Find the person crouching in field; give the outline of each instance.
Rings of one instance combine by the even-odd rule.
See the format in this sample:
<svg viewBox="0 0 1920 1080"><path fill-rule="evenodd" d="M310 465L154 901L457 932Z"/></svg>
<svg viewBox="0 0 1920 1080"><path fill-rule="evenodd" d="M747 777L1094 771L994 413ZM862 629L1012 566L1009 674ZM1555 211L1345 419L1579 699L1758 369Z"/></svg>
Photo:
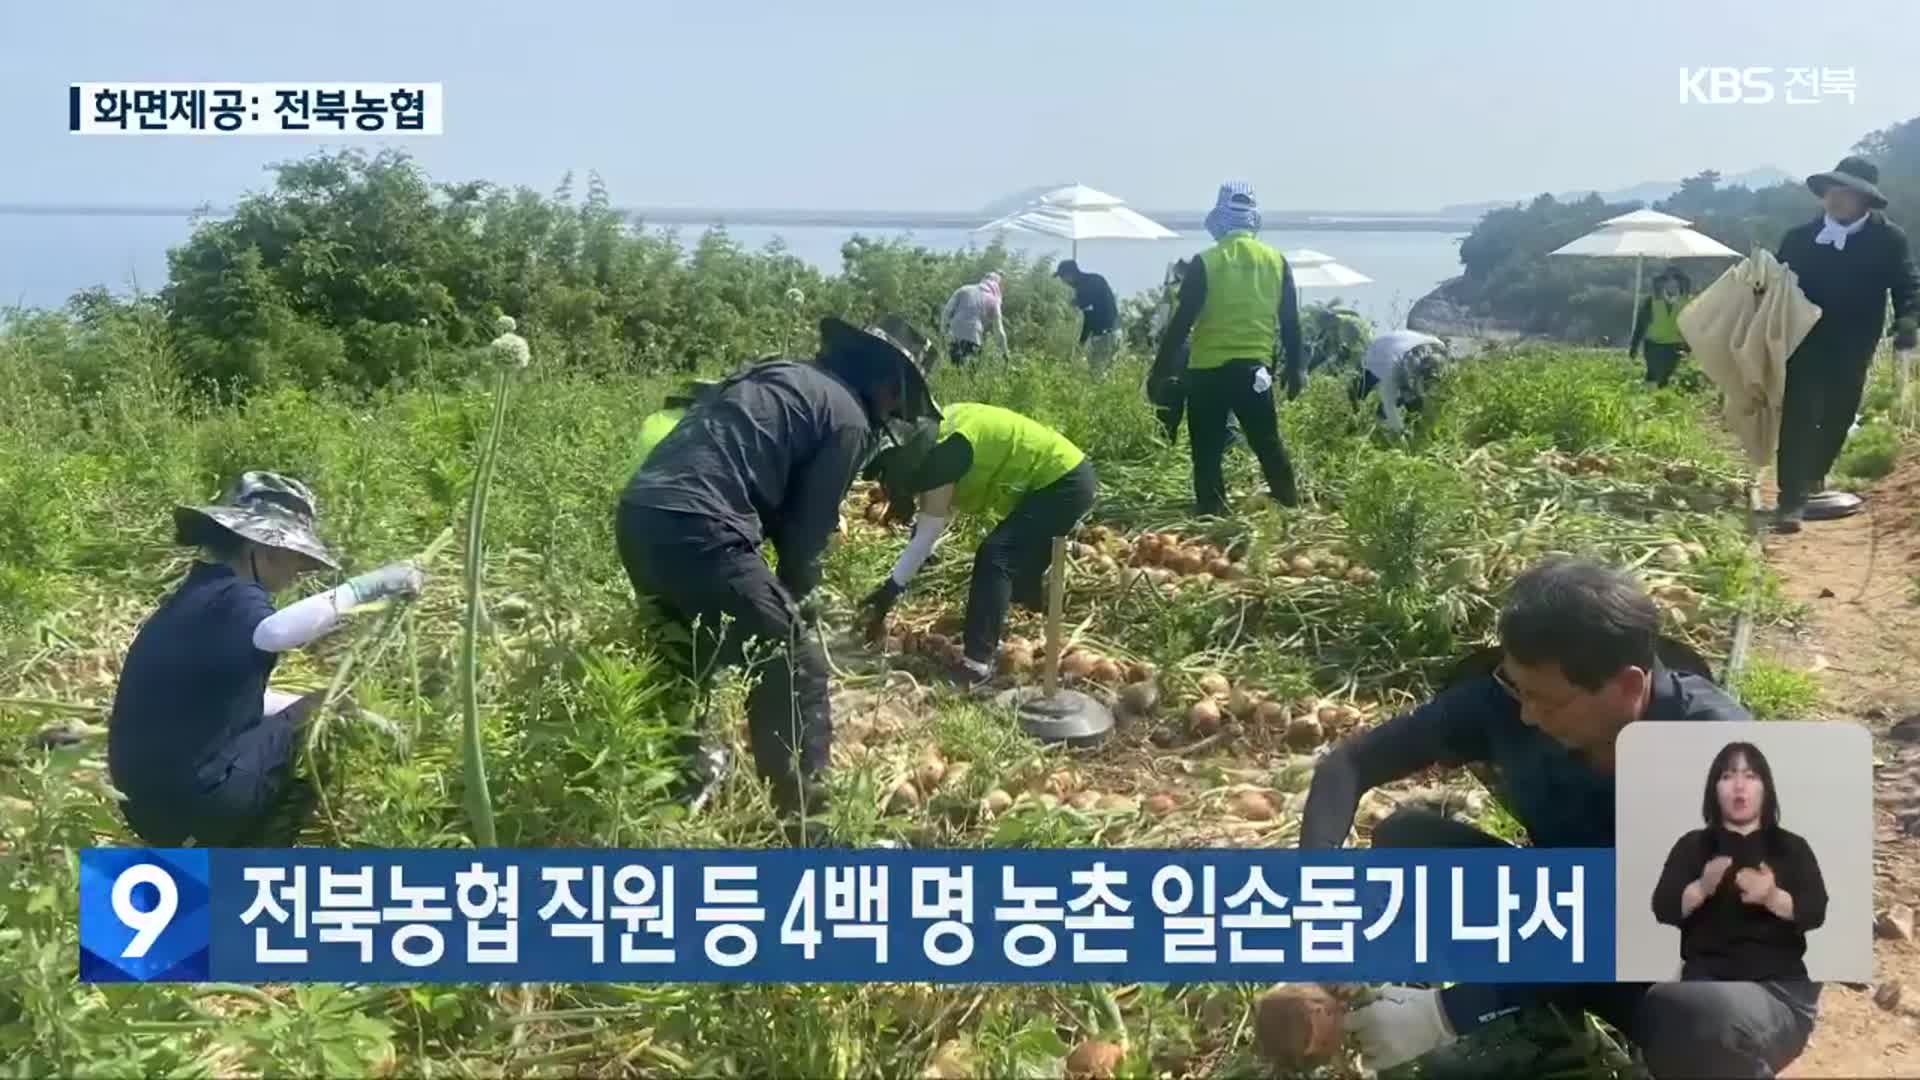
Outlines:
<svg viewBox="0 0 1920 1080"><path fill-rule="evenodd" d="M276 611L270 598L310 571L338 569L338 564L314 532L315 503L310 491L296 480L268 472L247 472L219 505L175 509L176 540L203 552L184 581L145 622L125 657L109 725L108 772L125 799L123 812L134 833L155 846L276 846L291 843L311 794L292 774L298 738L320 704L317 694L299 698L268 688L281 654L305 646L331 631L348 611L386 597L416 595L425 581L420 570L409 562L392 563Z"/></svg>
<svg viewBox="0 0 1920 1080"><path fill-rule="evenodd" d="M762 660L747 704L752 749L760 775L772 784L775 805L805 839L804 819L827 808L821 779L831 742L828 671L821 644L805 631L801 609L820 577L819 562L839 519L840 506L879 432L892 420L914 421L939 413L909 352L878 328L861 330L834 317L821 322L822 348L815 361L777 360L759 364L722 382L707 401L696 404L638 468L619 500L614 524L619 554L639 601L688 634L672 647L674 663L703 690L717 668ZM726 751L697 732L688 735L688 774L679 794L697 808L705 802L727 769ZM769 538L779 559L777 575L760 553Z"/></svg>
<svg viewBox="0 0 1920 1080"><path fill-rule="evenodd" d="M1611 848L1615 842L1614 739L1629 723L1749 721L1750 715L1705 677L1670 669L1660 660L1659 610L1629 575L1590 561L1556 558L1534 566L1514 581L1498 622L1503 659L1489 674L1468 677L1413 711L1337 743L1316 768L1303 816L1300 847L1330 849L1345 843L1362 793L1432 767L1486 766L1497 798L1538 848ZM1347 1018L1369 1068L1382 1071L1412 1061L1502 1017L1551 1005L1565 1013L1592 1012L1635 1043L1656 1080L1686 1077L1771 1077L1803 1051L1815 1023L1820 986L1803 981L1659 983L1655 984L1457 985L1441 990L1391 987ZM1408 807L1396 811L1372 828L1375 848L1492 848L1507 842L1440 814Z"/></svg>
<svg viewBox="0 0 1920 1080"><path fill-rule="evenodd" d="M1407 328L1384 333L1370 344L1362 360L1362 371L1351 388L1350 395L1354 401L1363 401L1370 392L1378 391L1377 415L1387 430L1398 434L1405 430L1405 413L1421 411L1428 393L1444 371L1450 359L1449 347L1440 339Z"/></svg>
<svg viewBox="0 0 1920 1080"><path fill-rule="evenodd" d="M881 477L896 521L911 511L917 499L919 513L912 538L889 577L862 602L875 622L882 622L956 514L994 514L1001 518L976 552L967 607L962 664L964 681L975 685L988 681L1012 600L1037 611L1044 606L1044 586L1054 538L1069 534L1094 503L1097 477L1082 451L1058 432L1020 414L991 404L961 403L947 407L943 419L923 421L896 447L882 450L871 469Z"/></svg>

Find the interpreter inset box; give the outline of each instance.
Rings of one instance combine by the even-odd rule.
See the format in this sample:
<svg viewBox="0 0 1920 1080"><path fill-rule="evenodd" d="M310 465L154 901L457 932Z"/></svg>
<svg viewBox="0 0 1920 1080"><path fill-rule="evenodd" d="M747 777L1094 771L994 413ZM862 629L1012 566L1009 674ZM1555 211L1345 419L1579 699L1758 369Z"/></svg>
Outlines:
<svg viewBox="0 0 1920 1080"><path fill-rule="evenodd" d="M1616 743L1616 978L1625 983L1687 980L1869 982L1873 979L1873 770L1871 733L1857 724L1838 722L1748 722L1706 723L1645 721L1627 725Z"/></svg>

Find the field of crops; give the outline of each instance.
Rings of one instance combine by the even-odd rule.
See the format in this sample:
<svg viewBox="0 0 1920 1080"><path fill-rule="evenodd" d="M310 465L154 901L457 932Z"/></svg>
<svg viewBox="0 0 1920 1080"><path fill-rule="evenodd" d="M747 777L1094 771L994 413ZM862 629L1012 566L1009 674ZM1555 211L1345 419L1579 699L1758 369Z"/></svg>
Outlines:
<svg viewBox="0 0 1920 1080"><path fill-rule="evenodd" d="M445 532L420 601L287 658L276 680L295 690L342 686L392 728L332 719L323 730L336 762L307 843L453 847L473 843L476 816L460 723L468 500L493 414L493 376L350 401L288 388L214 411L167 409L131 361L116 384L82 404L28 393L0 426L0 846L0 1072L9 1075L558 1075L1053 1076L1099 1064L1123 1075L1269 1076L1253 1027L1258 986L864 987L629 986L96 988L74 982L75 848L129 839L109 802L102 741L48 755L30 747L49 722L103 725L121 652L189 558L167 544L167 507L208 497L243 467L271 467L306 479L320 496L321 529L354 571L423 552ZM1057 426L1091 455L1101 476L1101 499L1074 547L1066 597L1070 678L1114 699L1123 720L1115 739L1089 753L1040 748L990 706L954 695L928 676L961 616L972 546L989 522L963 522L900 604L884 654L855 641L852 605L886 573L906 534L871 521L869 493L855 490L827 564L827 638L835 669L834 830L849 844L889 838L917 846L1290 845L1315 752L1339 734L1420 700L1451 661L1486 639L1504 582L1545 552L1593 553L1638 568L1666 609L1672 631L1719 661L1738 608L1777 618L1784 604L1744 542L1744 473L1721 438L1710 391L1649 392L1620 355L1545 350L1489 356L1467 365L1410 440L1387 440L1348 402L1340 379L1320 375L1282 417L1311 508L1294 513L1260 505L1245 451L1230 459L1237 521L1190 521L1187 455L1158 443L1135 361L1100 383L1037 356L935 378L941 400L1001 403ZM650 651L610 541L612 500L631 469L636 420L669 384L640 376L581 378L540 362L511 378L486 515L476 693L490 816L501 846L759 846L780 842L752 775L736 774L715 804L690 820L667 803L676 687ZM1398 801L1430 798L1495 830L1510 828L1468 777L1436 775L1367 799L1361 829ZM1018 611L1002 659L1005 681L1034 679L1038 616ZM743 745L737 679L712 717ZM1574 1065L1603 1076L1605 1057L1589 1046Z"/></svg>

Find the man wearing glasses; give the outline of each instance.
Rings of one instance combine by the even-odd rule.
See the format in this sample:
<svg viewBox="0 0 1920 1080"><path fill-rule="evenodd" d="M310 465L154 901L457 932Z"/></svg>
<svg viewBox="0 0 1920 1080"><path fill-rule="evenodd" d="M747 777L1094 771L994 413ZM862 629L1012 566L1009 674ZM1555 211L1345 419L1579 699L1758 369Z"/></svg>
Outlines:
<svg viewBox="0 0 1920 1080"><path fill-rule="evenodd" d="M1432 767L1482 766L1496 797L1538 848L1613 847L1615 818L1614 739L1629 722L1747 721L1751 716L1705 677L1670 669L1659 660L1659 611L1631 576L1584 560L1552 559L1516 578L1498 621L1503 657L1495 671L1454 685L1423 706L1338 743L1316 769L1301 827L1301 848L1335 848L1345 843L1363 792ZM1441 990L1393 987L1348 1018L1372 1070L1389 1070L1508 1015L1551 1005L1567 1013L1592 1012L1637 1044L1653 1077L1772 1076L1800 1053L1813 1029L1819 985L1688 981L1664 984L1458 985ZM1372 829L1373 847L1424 848L1490 847L1506 841L1431 811L1403 806Z"/></svg>

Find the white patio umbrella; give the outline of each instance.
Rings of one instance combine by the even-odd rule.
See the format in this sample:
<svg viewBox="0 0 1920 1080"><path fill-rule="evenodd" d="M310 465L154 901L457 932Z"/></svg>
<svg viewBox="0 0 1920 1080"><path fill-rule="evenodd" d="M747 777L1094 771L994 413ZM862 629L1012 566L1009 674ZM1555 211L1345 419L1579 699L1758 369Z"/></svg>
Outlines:
<svg viewBox="0 0 1920 1080"><path fill-rule="evenodd" d="M1644 260L1648 256L1660 258L1740 257L1739 253L1703 234L1691 229L1687 220L1649 209L1641 209L1609 219L1591 232L1551 253L1555 255L1574 255L1596 257L1632 257L1636 260L1632 308L1637 318Z"/></svg>
<svg viewBox="0 0 1920 1080"><path fill-rule="evenodd" d="M1354 286L1370 283L1372 279L1336 261L1330 256L1317 251L1303 249L1283 254L1292 270L1295 286L1301 288Z"/></svg>
<svg viewBox="0 0 1920 1080"><path fill-rule="evenodd" d="M1179 235L1127 207L1119 198L1079 184L1072 184L1046 193L1025 208L975 229L976 233L1007 230L1034 233L1070 239L1076 259L1078 241L1085 239L1174 239Z"/></svg>

